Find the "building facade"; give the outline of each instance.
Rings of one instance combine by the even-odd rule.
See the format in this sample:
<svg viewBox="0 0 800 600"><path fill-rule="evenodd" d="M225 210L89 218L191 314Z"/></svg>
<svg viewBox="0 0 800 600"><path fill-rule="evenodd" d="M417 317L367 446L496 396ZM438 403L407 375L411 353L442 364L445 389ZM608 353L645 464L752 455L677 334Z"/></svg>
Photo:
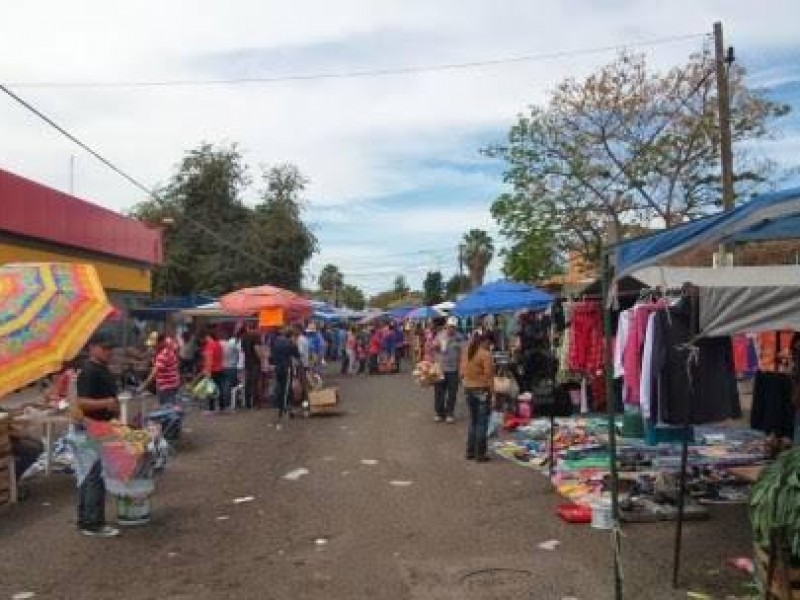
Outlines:
<svg viewBox="0 0 800 600"><path fill-rule="evenodd" d="M93 264L111 301L119 308L129 308L136 299L151 296L152 269L163 262L162 235L160 230L153 229L136 220L0 169L0 264L16 262L77 262Z"/></svg>

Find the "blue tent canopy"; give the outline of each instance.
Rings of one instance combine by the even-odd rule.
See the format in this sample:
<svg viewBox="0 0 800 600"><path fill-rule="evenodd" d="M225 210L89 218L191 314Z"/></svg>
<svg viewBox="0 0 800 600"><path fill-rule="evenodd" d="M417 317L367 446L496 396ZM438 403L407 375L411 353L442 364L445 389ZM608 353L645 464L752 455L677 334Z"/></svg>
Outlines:
<svg viewBox="0 0 800 600"><path fill-rule="evenodd" d="M543 309L553 302L552 296L530 285L503 280L486 284L477 288L456 304L452 311L455 316L464 317L511 312L526 309Z"/></svg>
<svg viewBox="0 0 800 600"><path fill-rule="evenodd" d="M620 278L644 267L655 265L667 258L699 245L770 240L791 239L800 237L800 187L759 195L731 211L708 216L652 235L619 243L616 247L616 277Z"/></svg>

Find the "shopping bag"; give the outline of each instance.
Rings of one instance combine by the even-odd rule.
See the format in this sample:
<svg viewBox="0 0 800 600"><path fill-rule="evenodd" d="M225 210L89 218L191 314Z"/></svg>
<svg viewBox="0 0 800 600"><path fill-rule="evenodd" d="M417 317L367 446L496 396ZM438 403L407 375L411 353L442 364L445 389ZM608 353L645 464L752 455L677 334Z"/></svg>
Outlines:
<svg viewBox="0 0 800 600"><path fill-rule="evenodd" d="M493 410L491 413L488 426L488 437L496 437L499 433L499 431L504 421L504 412L497 410Z"/></svg>
<svg viewBox="0 0 800 600"><path fill-rule="evenodd" d="M194 396L200 400L205 400L216 395L218 393L217 386L211 377L204 377L196 384L193 390Z"/></svg>

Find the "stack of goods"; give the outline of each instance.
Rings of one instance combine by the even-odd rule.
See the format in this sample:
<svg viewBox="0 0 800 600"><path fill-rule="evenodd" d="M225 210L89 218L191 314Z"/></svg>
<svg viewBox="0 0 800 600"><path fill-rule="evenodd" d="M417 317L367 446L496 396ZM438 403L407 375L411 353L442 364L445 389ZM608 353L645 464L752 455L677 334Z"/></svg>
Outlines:
<svg viewBox="0 0 800 600"><path fill-rule="evenodd" d="M11 499L12 474L11 469L11 462L13 458L11 447L10 432L10 415L4 412L0 412L0 506L9 503Z"/></svg>
<svg viewBox="0 0 800 600"><path fill-rule="evenodd" d="M418 383L423 386L429 386L441 381L444 377L441 367L438 362L430 361L422 361L417 364L413 374Z"/></svg>

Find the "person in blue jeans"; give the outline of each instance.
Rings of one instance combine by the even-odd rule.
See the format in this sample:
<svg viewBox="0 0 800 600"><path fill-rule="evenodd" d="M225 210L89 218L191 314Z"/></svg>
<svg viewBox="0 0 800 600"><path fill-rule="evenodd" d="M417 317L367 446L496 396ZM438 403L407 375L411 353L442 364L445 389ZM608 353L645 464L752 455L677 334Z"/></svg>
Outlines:
<svg viewBox="0 0 800 600"><path fill-rule="evenodd" d="M114 345L111 337L102 333L94 334L89 343L89 359L79 374L77 382L77 403L81 413L87 418L106 421L119 417L119 403L117 399L117 384L108 367L111 351ZM107 525L105 519L105 505L106 493L101 462L97 460L92 466L79 487L78 514L78 529L84 536L113 537L119 535L119 530Z"/></svg>
<svg viewBox="0 0 800 600"><path fill-rule="evenodd" d="M434 406L435 412L434 421L439 422L445 421L450 424L455 423L454 413L459 385L459 367L464 340L457 329L458 321L457 317L451 317L447 320L445 329L439 332L434 341L433 348L433 358L438 364L443 374L443 379L434 384Z"/></svg>
<svg viewBox="0 0 800 600"><path fill-rule="evenodd" d="M461 370L463 377L466 396L469 412L469 422L466 453L467 460L475 460L479 462L485 462L489 460L488 453L488 426L494 392L494 365L491 352L493 337L491 333L484 333L473 336L462 358Z"/></svg>

